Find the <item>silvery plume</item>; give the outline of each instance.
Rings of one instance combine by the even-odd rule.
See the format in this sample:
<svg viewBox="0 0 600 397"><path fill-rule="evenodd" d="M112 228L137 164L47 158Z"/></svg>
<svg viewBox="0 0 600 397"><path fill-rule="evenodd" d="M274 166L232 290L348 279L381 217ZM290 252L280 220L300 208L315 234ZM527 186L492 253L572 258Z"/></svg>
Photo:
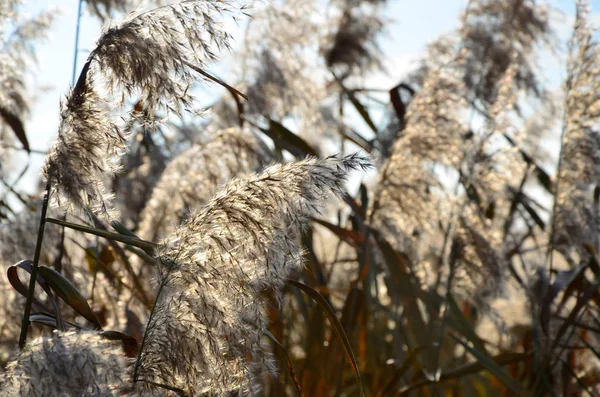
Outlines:
<svg viewBox="0 0 600 397"><path fill-rule="evenodd" d="M212 196L218 187L230 179L247 173L259 171L271 161L272 157L268 148L253 133L238 127L213 132L205 144L196 144L173 159L167 166L153 190L151 196L142 212L138 235L147 240L153 241L169 234L190 214L192 210L205 204Z"/></svg>
<svg viewBox="0 0 600 397"><path fill-rule="evenodd" d="M457 295L469 296L477 303L479 308L485 308L490 300L501 295L508 265L500 234L484 222L471 210L467 210L459 219L450 255L451 266L456 273L453 287Z"/></svg>
<svg viewBox="0 0 600 397"><path fill-rule="evenodd" d="M406 115L406 127L394 145L391 156L382 167L380 179L372 208L374 220L381 223L397 222L408 236L415 231L431 226L432 216L440 210L439 198L431 191L439 186L431 165L437 163L447 167L458 167L461 157L461 137L467 129L460 114L466 104L463 95L465 89L461 79L461 74L453 67L441 67L428 73L423 86L413 99Z"/></svg>
<svg viewBox="0 0 600 397"><path fill-rule="evenodd" d="M150 3L157 6L163 6L169 3L174 3L174 1L164 0L155 0L151 1L143 0L86 0L87 10L89 12L94 16L98 18L103 22L110 19L116 14L133 10L142 5Z"/></svg>
<svg viewBox="0 0 600 397"><path fill-rule="evenodd" d="M528 0L511 0L502 2L491 0L477 0L470 3L463 17L464 22L459 30L462 46L469 51L465 64L464 82L475 97L482 100L484 106L494 103L497 99L499 82L511 66L515 72L514 83L522 91L535 96L543 95L543 90L538 77L534 58L540 42L549 45L553 44L554 36L550 24L550 12L547 3Z"/></svg>
<svg viewBox="0 0 600 397"><path fill-rule="evenodd" d="M247 5L230 2L213 2L202 0L186 1L144 12L139 11L131 14L117 24L106 27L89 56L75 85L62 105L58 139L46 160L44 172L59 201L68 201L71 207L88 208L107 216L111 208L110 195L104 189L104 177L116 169L119 156L127 148L127 137L112 116L113 109L131 98L135 98L151 120L156 109L180 114L183 110L192 112L193 98L190 92L191 85L200 79L206 65L216 59L216 51L229 48L230 36L224 27L221 16L243 13Z"/></svg>
<svg viewBox="0 0 600 397"><path fill-rule="evenodd" d="M421 242L435 248L438 267L435 272L442 272L442 265L447 264L449 252L445 240L455 241L455 258L470 285L463 286L472 291L475 285L481 286L482 280L486 282L485 288L480 288L481 302L497 293L504 278L503 245L496 234L495 224L481 219L481 212L493 205L500 208L505 202L506 186L522 175L524 166L519 153L501 135L511 129L510 117L516 106L517 96L520 90L517 77L520 60L517 53L513 54L506 69L495 81L494 96L485 112L490 114L477 127L464 115L471 105L472 89L464 77L469 74L472 55L468 46L458 50L467 37L447 37L432 44L420 89L413 95L405 117L405 125L398 135L390 157L384 165L372 208L373 220L378 224L396 232L388 237L405 251L415 251L417 244ZM472 201L473 191L477 194L477 205ZM443 225L441 236L438 231L437 225Z"/></svg>
<svg viewBox="0 0 600 397"><path fill-rule="evenodd" d="M376 5L364 6L369 1L341 1L339 15L333 19L337 23L329 36L325 38L322 50L326 65L331 68L336 67L341 68L341 73L346 76L354 72L362 75L373 67L381 66L381 51L376 41L384 26L384 22L379 14L380 10Z"/></svg>
<svg viewBox="0 0 600 397"><path fill-rule="evenodd" d="M19 334L25 300L11 285L7 277L7 271L10 266L32 256L35 250L35 240L30 237L35 234L39 223L40 212L27 208L10 220L0 223L0 294L1 298L0 303L0 345L9 346L16 346ZM41 254L41 261L48 264L53 263L57 256L60 239L60 231L56 228L49 228L46 233ZM0 353L0 364L5 363L8 357L9 348Z"/></svg>
<svg viewBox="0 0 600 397"><path fill-rule="evenodd" d="M108 19L116 12L125 12L130 11L136 8L143 1L137 0L88 0L84 3L86 3L88 11L93 15L104 21Z"/></svg>
<svg viewBox="0 0 600 397"><path fill-rule="evenodd" d="M564 99L565 115L563 130L562 149L556 185L555 209L552 242L562 253L568 255L575 252L582 253L584 245L588 244L598 249L599 221L592 190L600 184L600 136L597 131L598 119L600 115L600 49L597 42L593 37L594 33L589 24L588 7L586 1L579 1L577 5L577 14L574 31L569 45L570 49Z"/></svg>
<svg viewBox="0 0 600 397"><path fill-rule="evenodd" d="M296 235L307 224L309 215L318 210L331 193L342 194L343 184L350 170L370 167L370 161L356 154L341 158L332 157L320 160L311 158L294 163L271 166L260 173L233 180L220 189L202 209L196 211L162 243L159 252L159 296L147 327L138 364L134 372L134 380L139 392L147 393L169 386L190 394L229 395L254 395L257 391L258 377L265 372L273 372L274 368L264 337L267 321L262 293L269 289L280 291L289 275L303 266L303 252L296 240Z"/></svg>
<svg viewBox="0 0 600 397"><path fill-rule="evenodd" d="M319 35L323 28L320 22L311 17L321 6L314 1L296 0L286 0L281 4L269 4L254 15L240 59L241 71L246 77L247 87L245 91L249 96L247 115L255 118L261 116L270 117L276 120L281 120L286 117L295 117L300 124L297 131L301 134L307 130L307 136L316 134L314 127L320 122L320 107L324 98L328 95L324 82L326 77L320 71L322 62L313 43L319 43Z"/></svg>
<svg viewBox="0 0 600 397"><path fill-rule="evenodd" d="M442 37L430 45L429 51L420 68L410 75L409 81L413 87L421 86L428 73L437 69L442 61L451 53L462 51L464 55L462 67L464 71L462 78L468 93L468 98L473 104L477 112L487 113L489 109L498 99L500 84L512 67L514 75L513 83L521 93L535 97L544 97L545 91L538 76L539 71L535 59L541 45L556 46L554 33L550 25L550 8L546 3L529 0L511 0L502 2L491 0L475 0L470 2L462 17L462 24L457 30Z"/></svg>
<svg viewBox="0 0 600 397"><path fill-rule="evenodd" d="M19 141L24 150L30 151L29 144L27 140L24 125L29 111L30 103L28 88L26 82L27 72L31 70L36 61L33 45L34 41L45 37L56 13L51 10L29 18L24 17L17 9L18 2L9 2L0 4L0 177L6 171L2 165L8 164L11 152L7 147L12 147L16 137Z"/></svg>
<svg viewBox="0 0 600 397"><path fill-rule="evenodd" d="M10 397L19 395L28 397L57 396L100 396L105 397L122 395L120 391L127 380L127 362L119 343L107 340L92 332L56 332L51 336L40 337L30 342L14 361L8 364L6 370L0 378L0 397Z"/></svg>

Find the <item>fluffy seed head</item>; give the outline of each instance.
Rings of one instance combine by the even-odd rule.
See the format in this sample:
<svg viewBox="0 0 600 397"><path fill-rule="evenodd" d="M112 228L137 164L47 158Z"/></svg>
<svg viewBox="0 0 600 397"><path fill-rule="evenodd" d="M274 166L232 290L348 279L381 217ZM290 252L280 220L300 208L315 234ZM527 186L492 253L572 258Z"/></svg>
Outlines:
<svg viewBox="0 0 600 397"><path fill-rule="evenodd" d="M0 379L0 396L5 397L20 395L25 396L120 396L119 390L126 380L126 362L121 349L117 343L109 341L92 332L70 332L62 333L56 332L50 337L41 337L29 343L16 359L8 365L6 371Z"/></svg>
<svg viewBox="0 0 600 397"><path fill-rule="evenodd" d="M175 158L167 167L154 189L152 195L143 212L138 234L144 239L155 241L157 237L169 235L193 209L205 204L212 196L218 187L234 177L247 173L258 171L270 162L271 157L269 151L255 135L238 127L217 132L213 138L203 145L195 145Z"/></svg>
<svg viewBox="0 0 600 397"><path fill-rule="evenodd" d="M564 134L556 197L557 202L556 209L553 242L563 253L567 253L575 246L580 253L584 244L595 244L594 240L599 233L597 216L593 206L593 189L600 184L600 136L594 128L600 115L600 48L593 38L593 32L589 25L587 2L579 1L577 5L577 14L574 32L570 44L570 57L568 61L568 74L565 86L565 115Z"/></svg>
<svg viewBox="0 0 600 397"><path fill-rule="evenodd" d="M139 102L151 117L155 109L171 110L177 113L191 106L193 99L189 91L191 84L198 79L193 68L202 68L216 58L215 49L229 48L229 35L224 29L219 18L221 14L235 14L243 10L245 5L237 7L228 2L212 2L200 0L182 2L150 11L133 13L116 25L105 29L95 48L90 54L76 85L68 96L62 112L58 139L47 159L44 174L51 183L59 199L67 199L73 207L88 208L107 216L112 206L104 188L104 179L126 145L127 138L112 121L106 107L116 105L101 93L100 86L114 98L121 92L118 104L133 96L139 98ZM97 85L94 79L101 79Z"/></svg>
<svg viewBox="0 0 600 397"><path fill-rule="evenodd" d="M264 371L273 372L273 366L263 339L263 331L267 325L261 293L266 289L280 290L289 274L303 266L303 255L294 237L306 223L311 212L315 211L331 193L341 194L343 183L349 170L370 167L370 161L356 155L343 158L309 159L295 163L273 166L258 174L231 181L224 186L204 208L196 212L166 240L162 243L159 256L161 292L146 332L146 339L137 372L137 383L148 389L153 389L145 380L176 387L186 391L223 396L235 390L244 396L256 392L254 379Z"/></svg>

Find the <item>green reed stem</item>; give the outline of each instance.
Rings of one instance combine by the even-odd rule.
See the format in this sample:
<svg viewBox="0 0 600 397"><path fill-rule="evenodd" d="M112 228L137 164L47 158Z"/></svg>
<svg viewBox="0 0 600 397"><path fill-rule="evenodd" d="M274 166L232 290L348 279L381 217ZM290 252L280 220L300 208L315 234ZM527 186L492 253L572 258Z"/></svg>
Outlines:
<svg viewBox="0 0 600 397"><path fill-rule="evenodd" d="M19 348L23 349L26 342L28 327L30 323L29 319L31 312L37 278L39 261L41 252L45 227L47 210L48 206L51 187L50 179L48 179L46 186L42 203L42 206L37 238L29 286L21 328L19 340Z"/></svg>
<svg viewBox="0 0 600 397"><path fill-rule="evenodd" d="M75 224L57 219L53 218L46 218L45 220L49 223L55 224L85 233L95 235L110 240L118 241L127 244L140 248L150 255L153 255L154 251L157 246L155 243L124 235L82 225Z"/></svg>

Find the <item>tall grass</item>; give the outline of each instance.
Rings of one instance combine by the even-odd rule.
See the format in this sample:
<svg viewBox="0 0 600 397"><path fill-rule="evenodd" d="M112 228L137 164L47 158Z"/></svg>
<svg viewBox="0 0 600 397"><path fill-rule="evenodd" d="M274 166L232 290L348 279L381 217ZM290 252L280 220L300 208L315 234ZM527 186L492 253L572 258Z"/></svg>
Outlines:
<svg viewBox="0 0 600 397"><path fill-rule="evenodd" d="M559 48L551 6L530 0L470 0L456 28L430 44L417 69L384 91L370 87L372 77L386 62L378 40L387 23L385 1L330 1L324 18L320 1L284 0L267 4L190 0L136 11L106 26L64 101L57 141L45 158L43 201L21 193L6 179L16 171L0 168L5 189L0 202L0 253L2 300L0 307L0 395L76 395L283 396L600 395L598 363L600 256L598 153L599 53L586 2L577 0L575 20L566 53L566 79L558 94L545 84L538 62L545 46ZM29 42L38 37L18 28L18 1L0 6L1 37L0 80L7 90L0 92L0 157L15 150L32 151L24 127L28 97L23 71ZM239 76L227 83L207 70L232 44L225 20L236 20L252 15L233 61ZM134 1L89 1L84 4L100 19L107 20L135 7ZM202 82L220 85L225 91L205 117L192 88ZM556 161L541 150L542 142L560 129ZM45 16L24 26L48 26ZM25 210L12 209L17 199Z"/></svg>

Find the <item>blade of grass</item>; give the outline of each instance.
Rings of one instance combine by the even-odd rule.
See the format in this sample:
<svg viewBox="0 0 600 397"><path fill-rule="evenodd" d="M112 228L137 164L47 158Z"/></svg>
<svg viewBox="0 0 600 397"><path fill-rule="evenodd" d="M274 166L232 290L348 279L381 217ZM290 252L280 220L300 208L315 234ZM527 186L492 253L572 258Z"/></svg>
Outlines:
<svg viewBox="0 0 600 397"><path fill-rule="evenodd" d="M141 240L141 238L122 224L120 222L112 220L110 224L116 231L122 235L124 235Z"/></svg>
<svg viewBox="0 0 600 397"><path fill-rule="evenodd" d="M4 107L0 106L0 117L4 120L7 125L11 127L15 135L22 145L24 150L26 150L29 154L30 148L27 138L22 120L15 114Z"/></svg>
<svg viewBox="0 0 600 397"><path fill-rule="evenodd" d="M390 101L394 109L399 120L403 122L406 114L407 106L402 100L400 93L401 88L402 89L409 93L411 96L415 96L415 90L409 85L405 83L401 83L389 90Z"/></svg>
<svg viewBox="0 0 600 397"><path fill-rule="evenodd" d="M56 292L59 297L79 314L92 323L97 329L101 329L101 326L99 322L86 300L73 284L64 276L53 269L42 265L39 269L40 276L44 278L50 287Z"/></svg>
<svg viewBox="0 0 600 397"><path fill-rule="evenodd" d="M539 182L549 193L553 194L552 182L551 178L548 173L541 168L519 145L508 135L505 133L503 133L504 138L508 141L510 145L516 148L520 153L524 161L530 164L534 167L534 171Z"/></svg>
<svg viewBox="0 0 600 397"><path fill-rule="evenodd" d="M27 297L28 292L28 288L23 284L19 277L17 269L22 269L31 274L32 270L32 260L24 260L9 267L6 274L9 282L14 289L23 296ZM47 284L44 280L38 278L37 282L51 299L53 298L50 292L49 286ZM34 296L32 300L40 309L51 313L51 310Z"/></svg>
<svg viewBox="0 0 600 397"><path fill-rule="evenodd" d="M212 81L224 87L230 92L247 100L248 100L248 96L231 86L226 83L220 79L206 72L200 68L193 64L188 62L185 62L186 65L198 73Z"/></svg>
<svg viewBox="0 0 600 397"><path fill-rule="evenodd" d="M135 357L138 351L138 344L135 338L130 335L118 331L108 330L99 332L99 336L100 335L109 340L120 340L123 344L124 350L128 357Z"/></svg>
<svg viewBox="0 0 600 397"><path fill-rule="evenodd" d="M404 375L409 368L417 361L418 355L422 353L426 348L426 346L419 346L411 351L407 358L404 361L402 365L394 374L392 378L382 390L379 395L379 397L383 397L391 395L393 388Z"/></svg>
<svg viewBox="0 0 600 397"><path fill-rule="evenodd" d="M36 323L51 327L55 329L59 329L57 323L56 318L49 313L32 313L30 316L30 320L32 323ZM69 322L65 322L76 329L81 329L81 327L76 324Z"/></svg>
<svg viewBox="0 0 600 397"><path fill-rule="evenodd" d="M312 218L313 221L325 227L334 234L344 241L352 245L356 244L363 245L365 240L361 234L355 231L343 228L321 219L316 218Z"/></svg>
<svg viewBox="0 0 600 397"><path fill-rule="evenodd" d="M402 305L404 313L410 324L407 330L407 335L411 336L407 340L410 348L414 349L418 346L425 346L432 347L432 342L429 336L427 324L419 307L419 296L422 291L418 282L414 277L410 260L406 254L397 251L391 245L376 229L370 229L386 263L389 274L384 280L388 285L388 290L398 305ZM424 364L428 365L432 362L431 351L429 351L422 360Z"/></svg>
<svg viewBox="0 0 600 397"><path fill-rule="evenodd" d="M457 342L463 346L473 357L475 357L482 367L504 384L509 390L517 395L521 395L522 390L522 386L513 378L498 364L494 360L477 349L472 347L461 339L451 334L450 336Z"/></svg>
<svg viewBox="0 0 600 397"><path fill-rule="evenodd" d="M484 353L487 353L484 342L478 336L470 322L466 318L451 294L449 294L447 300L451 314L451 319L454 320L451 325L462 335L466 337L478 350Z"/></svg>
<svg viewBox="0 0 600 397"><path fill-rule="evenodd" d="M34 257L32 264L32 269L29 286L20 333L19 342L19 348L23 349L25 345L27 336L29 321L35 290L38 272L38 266L41 253L43 239L46 219L46 215L48 206L51 187L50 179L49 178L46 184L45 191L42 203L40 219Z"/></svg>
<svg viewBox="0 0 600 397"><path fill-rule="evenodd" d="M90 227L82 225L75 224L57 219L51 218L46 218L46 222L70 228L75 230L112 240L117 241L140 248L147 252L153 252L157 245L154 243L116 233L111 232Z"/></svg>
<svg viewBox="0 0 600 397"><path fill-rule="evenodd" d="M290 375L294 383L299 396L302 397L304 396L300 382L295 372L293 367L292 362L286 350L280 343L277 339L269 330L265 329L264 331L267 337L274 343L279 347L286 362L288 369Z"/></svg>
<svg viewBox="0 0 600 397"><path fill-rule="evenodd" d="M457 379L466 376L475 374L488 369L479 361L469 363L452 370L447 371L443 371L438 382L443 382L448 380ZM501 369L501 366L514 364L528 359L532 357L532 353L504 353L489 359L493 364ZM435 382L434 380L424 378L404 388L400 391L399 396L404 396L415 390L429 385Z"/></svg>
<svg viewBox="0 0 600 397"><path fill-rule="evenodd" d="M318 155L315 149L311 146L303 139L296 134L291 131L287 128L281 123L273 119L269 119L269 130L276 134L279 138L301 150L305 155L317 156Z"/></svg>
<svg viewBox="0 0 600 397"><path fill-rule="evenodd" d="M342 341L347 355L351 363L356 378L359 385L360 395L364 397L365 396L364 385L360 371L349 340L341 324L337 318L333 310L322 295L313 289L306 285L289 279L288 284L297 288L304 292L314 300L321 308L331 323L335 332Z"/></svg>
<svg viewBox="0 0 600 397"><path fill-rule="evenodd" d="M549 323L551 315L552 306L555 299L563 289L567 288L581 273L588 266L584 265L581 265L569 270L557 272L556 278L550 287L542 302L542 306L540 316L540 322L544 333L548 334Z"/></svg>
<svg viewBox="0 0 600 397"><path fill-rule="evenodd" d="M371 153L373 145L371 141L365 138L355 130L351 128L346 128L344 135L344 137L367 152Z"/></svg>
<svg viewBox="0 0 600 397"><path fill-rule="evenodd" d="M348 98L366 123L377 136L378 130L376 126L372 120L366 108L360 102L356 97L353 92L345 87L342 81L338 78L336 74L332 72L333 76Z"/></svg>
<svg viewBox="0 0 600 397"><path fill-rule="evenodd" d="M17 269L22 269L26 271L31 275L33 267L31 260L24 260L10 267L7 271L7 277L12 287L23 296L27 297L28 290L25 287L19 278ZM51 291L50 286L42 276L39 273L36 282L42 288L49 298L55 313L57 326L58 330L64 330L64 322L60 313L57 300L55 296ZM35 304L43 310L50 312L52 312L44 305L34 296L32 299Z"/></svg>
<svg viewBox="0 0 600 397"><path fill-rule="evenodd" d="M316 157L318 155L316 150L303 139L288 129L279 122L269 118L269 128L264 128L251 120L244 118L249 124L258 129L273 141L276 146L286 150L299 159L302 159L308 155Z"/></svg>

